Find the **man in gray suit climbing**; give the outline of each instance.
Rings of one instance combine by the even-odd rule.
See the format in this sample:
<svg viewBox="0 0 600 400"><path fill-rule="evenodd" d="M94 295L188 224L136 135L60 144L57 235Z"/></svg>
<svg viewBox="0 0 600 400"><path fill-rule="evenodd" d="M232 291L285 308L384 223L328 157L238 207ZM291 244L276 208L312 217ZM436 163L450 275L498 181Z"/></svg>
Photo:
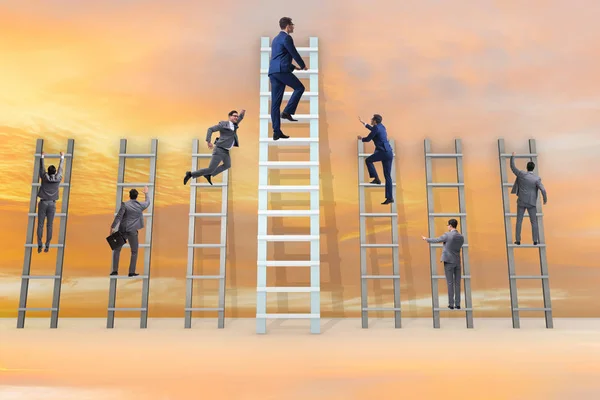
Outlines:
<svg viewBox="0 0 600 400"><path fill-rule="evenodd" d="M48 252L53 232L53 222L56 210L56 202L59 198L59 189L62 178L64 158L64 153L60 151L60 161L58 171L54 165L50 165L46 171L44 163L44 152L42 152L40 159L39 177L41 181L39 190L37 195L40 199L38 206L38 225L37 229L38 253L41 253L43 245L42 239L44 223L46 220L46 239L44 252Z"/></svg>
<svg viewBox="0 0 600 400"><path fill-rule="evenodd" d="M130 200L122 203L120 208L111 226L111 234L116 231L119 230L130 244L131 256L129 271L129 277L138 276L136 272L136 267L139 244L138 235L138 230L144 228L144 222L143 211L149 207L150 203L147 199L148 187L144 187L144 191L145 201L141 202L137 200L139 192L135 189L131 189L129 193ZM118 275L119 259L122 246L113 250L113 268L110 275Z"/></svg>
<svg viewBox="0 0 600 400"><path fill-rule="evenodd" d="M538 190L542 192L544 206L547 202L547 196L546 191L541 181L541 178L534 174L535 164L531 161L526 164L527 171L523 171L516 168L514 160L515 154L513 151L510 160L510 168L517 177L512 189L511 193L517 195L517 218L515 232L516 245L521 245L521 235L522 223L525 211L527 209L532 228L532 236L533 244L536 245L539 243L539 231L537 219L537 210Z"/></svg>
<svg viewBox="0 0 600 400"><path fill-rule="evenodd" d="M208 128L206 136L207 147L214 150L208 167L195 171L186 171L184 179L184 186L191 178L195 178L202 176L212 185L211 177L217 175L231 167L231 160L229 152L233 147L239 147L237 132L239 124L243 119L246 111L242 109L240 113L234 110L228 114L228 120L219 122L218 124ZM219 132L220 136L215 141L215 146L211 141L211 137L214 132Z"/></svg>
<svg viewBox="0 0 600 400"><path fill-rule="evenodd" d="M444 268L448 289L448 309L460 309L461 285L461 260L460 251L464 243L464 238L462 234L457 231L458 220L454 219L449 219L447 227L449 231L438 238L429 238L422 236L423 240L429 243L443 243L443 247L441 260L444 264Z"/></svg>

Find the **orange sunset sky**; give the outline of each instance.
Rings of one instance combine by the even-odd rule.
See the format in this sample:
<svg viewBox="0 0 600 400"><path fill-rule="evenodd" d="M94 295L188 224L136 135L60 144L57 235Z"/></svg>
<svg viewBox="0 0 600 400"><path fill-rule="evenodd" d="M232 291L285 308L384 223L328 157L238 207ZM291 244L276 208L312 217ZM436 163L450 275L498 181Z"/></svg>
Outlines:
<svg viewBox="0 0 600 400"><path fill-rule="evenodd" d="M262 2L133 1L108 0L100 2L50 1L4 1L0 6L0 172L0 244L0 317L16 317L36 138L46 138L45 151L53 153L66 149L67 138L76 139L60 316L102 317L106 315L111 253L105 241L114 212L119 140L127 137L129 152L148 152L151 138L159 138L159 151L150 294L150 317L183 317L190 188L181 183L189 164L193 138L203 138L207 127L223 120L231 109L247 109L246 118L240 126L240 147L233 150L230 188L227 287L228 316L254 316L256 278L260 37L277 35L280 16L294 18L296 46L307 46L309 36L319 37L322 293L322 316L359 316L360 300L356 135L366 133L356 119L380 113L396 148L403 314L424 317L431 316L429 250L419 236L428 233L423 140L430 137L435 152L452 152L454 137L463 139L474 316L508 317L510 307L497 146L497 139L504 136L508 151L526 152L528 138L538 139L539 167L550 200L543 210L553 304L555 317L600 317L597 285L599 281L600 201L600 106L598 2L590 1L390 1L341 1ZM30 284L29 306L50 306L52 287L50 281ZM141 282L119 284L118 307L136 307L139 303ZM537 281L519 284L521 307L541 306L541 286ZM308 309L308 295L270 298L270 307L296 311ZM283 271L269 277L269 283L282 286L309 281L308 271ZM54 269L55 249L48 254L33 254L32 274L48 275ZM369 286L371 304L385 305L392 300L391 282ZM535 251L520 250L517 271L527 275L539 272ZM392 268L388 252L369 253L369 269L384 274ZM436 195L436 212L456 212L457 199L451 190ZM435 163L435 181L445 182L456 178L451 160ZM210 274L219 266L214 251L205 251L196 272ZM196 292L195 304L216 305L216 283ZM389 224L369 224L370 241L389 242ZM219 195L199 193L201 212L217 212ZM148 162L130 163L126 181L143 180ZM382 212L383 188L368 196L370 211ZM206 241L217 240L214 223L197 229ZM280 160L306 159L307 153L280 153ZM275 248L279 255L307 250L306 246ZM293 136L307 135L306 125L286 129ZM280 183L303 184L284 170ZM530 241L530 224L524 221L523 241ZM129 250L123 250L121 272L128 265ZM297 223L299 232L306 232L308 224ZM436 232L443 233L444 221L439 221ZM306 113L306 103L297 112Z"/></svg>

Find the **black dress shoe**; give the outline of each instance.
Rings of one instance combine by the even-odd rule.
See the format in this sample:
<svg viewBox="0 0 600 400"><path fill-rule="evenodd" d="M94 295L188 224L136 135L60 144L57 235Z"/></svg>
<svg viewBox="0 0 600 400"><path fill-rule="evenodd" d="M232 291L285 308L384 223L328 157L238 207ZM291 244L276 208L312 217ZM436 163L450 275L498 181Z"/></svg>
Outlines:
<svg viewBox="0 0 600 400"><path fill-rule="evenodd" d="M209 185L213 185L211 178L211 176L209 175L204 175L204 178L208 180L207 181L211 184Z"/></svg>
<svg viewBox="0 0 600 400"><path fill-rule="evenodd" d="M279 133L274 132L273 137L274 140L283 139L287 139L290 137L281 132L277 132Z"/></svg>
<svg viewBox="0 0 600 400"><path fill-rule="evenodd" d="M192 178L191 172L190 171L186 171L186 173L183 181L184 185L186 185L188 181Z"/></svg>
<svg viewBox="0 0 600 400"><path fill-rule="evenodd" d="M460 310L461 308L459 305L454 307L456 308L454 309L456 309Z"/></svg>
<svg viewBox="0 0 600 400"><path fill-rule="evenodd" d="M49 244L46 244L44 249L45 250L43 251L47 253L49 250Z"/></svg>
<svg viewBox="0 0 600 400"><path fill-rule="evenodd" d="M297 120L292 117L292 115L286 112L282 112L281 114L281 118L284 119L286 119L290 121L296 122Z"/></svg>
<svg viewBox="0 0 600 400"><path fill-rule="evenodd" d="M533 244L534 246L538 244L538 242L533 242Z"/></svg>
<svg viewBox="0 0 600 400"><path fill-rule="evenodd" d="M376 178L375 180L374 178L374 180L369 183L371 184L379 184L377 185L381 184L381 181L380 180Z"/></svg>
<svg viewBox="0 0 600 400"><path fill-rule="evenodd" d="M38 253L41 253L42 252L42 248L43 246L42 245L38 245Z"/></svg>
<svg viewBox="0 0 600 400"><path fill-rule="evenodd" d="M382 203L380 204L384 205L394 203L394 200L392 199L387 199Z"/></svg>
<svg viewBox="0 0 600 400"><path fill-rule="evenodd" d="M521 244L520 241L515 241L514 244L519 245Z"/></svg>
<svg viewBox="0 0 600 400"><path fill-rule="evenodd" d="M450 309L454 309L455 307L451 305L448 305L449 310Z"/></svg>
<svg viewBox="0 0 600 400"><path fill-rule="evenodd" d="M137 273L129 273L128 276L131 277L139 276L139 274Z"/></svg>
<svg viewBox="0 0 600 400"><path fill-rule="evenodd" d="M116 271L114 271L110 273L110 276L114 276L118 275L118 272Z"/></svg>

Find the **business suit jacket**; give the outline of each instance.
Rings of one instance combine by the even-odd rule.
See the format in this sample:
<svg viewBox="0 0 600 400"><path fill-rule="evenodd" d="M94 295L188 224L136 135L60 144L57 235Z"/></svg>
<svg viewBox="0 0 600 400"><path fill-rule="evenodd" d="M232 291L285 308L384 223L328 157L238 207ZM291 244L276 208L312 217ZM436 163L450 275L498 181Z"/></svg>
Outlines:
<svg viewBox="0 0 600 400"><path fill-rule="evenodd" d="M371 131L367 137L362 138L362 142L368 142L372 140L374 143L376 150L377 151L392 152L392 149L387 138L387 133L386 129L384 125L380 124L373 126L366 124L365 127Z"/></svg>
<svg viewBox="0 0 600 400"><path fill-rule="evenodd" d="M41 180L41 184L37 194L39 198L45 200L59 200L59 185L62 180L63 166L64 159L61 157L58 171L53 175L49 175L46 170L44 162L44 158L40 158L40 166L39 175Z"/></svg>
<svg viewBox="0 0 600 400"><path fill-rule="evenodd" d="M144 222L143 211L149 207L150 203L147 199L143 202L139 202L136 198L136 200L131 200L122 203L120 208L112 224L111 228L114 230L119 225L119 231L124 232L135 232L144 227Z"/></svg>
<svg viewBox="0 0 600 400"><path fill-rule="evenodd" d="M541 181L541 178L528 171L523 171L516 168L513 155L510 159L510 165L511 169L516 176L517 177L513 186L511 193L518 196L517 204L526 207L532 207L537 205L538 194L538 190L541 191L543 197L544 203L547 202L547 196L546 191Z"/></svg>
<svg viewBox="0 0 600 400"><path fill-rule="evenodd" d="M296 61L302 70L306 66L302 58L296 49L292 37L285 32L281 31L273 40L271 45L272 51L271 58L269 66L268 75L275 73L291 73L295 68L292 63L292 59Z"/></svg>
<svg viewBox="0 0 600 400"><path fill-rule="evenodd" d="M443 262L460 265L461 261L460 255L460 251L464 243L464 239L463 235L456 230L452 230L437 238L430 238L426 239L428 243L444 243L441 257L441 261Z"/></svg>
<svg viewBox="0 0 600 400"><path fill-rule="evenodd" d="M215 140L215 144L220 147L226 150L230 149L232 146L239 147L239 142L237 134L237 131L239 124L243 120L245 113L241 113L239 116L237 125L233 123L234 127L233 131L230 128L230 121L222 121L215 125L208 128L206 136L206 141L210 143L213 132L219 132L220 136Z"/></svg>

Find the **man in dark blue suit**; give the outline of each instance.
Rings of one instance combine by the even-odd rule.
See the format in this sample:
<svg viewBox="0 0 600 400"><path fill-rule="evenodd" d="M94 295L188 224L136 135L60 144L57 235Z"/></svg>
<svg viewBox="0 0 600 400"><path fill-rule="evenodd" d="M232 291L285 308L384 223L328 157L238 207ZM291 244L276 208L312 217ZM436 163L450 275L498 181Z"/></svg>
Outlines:
<svg viewBox="0 0 600 400"><path fill-rule="evenodd" d="M379 177L373 163L380 161L382 162L385 180L385 193L386 199L382 204L389 204L394 202L393 193L393 184L391 176L391 170L393 158L393 151L387 137L386 129L382 123L382 116L375 113L371 121L371 125L367 124L359 117L359 120L370 132L368 136L364 138L358 134L357 138L363 142L368 142L373 140L375 147L375 152L370 156L365 159L370 178L373 178L372 184L381 184Z"/></svg>
<svg viewBox="0 0 600 400"><path fill-rule="evenodd" d="M302 58L297 51L292 38L290 34L294 32L294 25L290 17L282 17L279 22L281 32L273 39L271 47L272 53L268 73L270 79L272 96L271 103L271 115L273 130L273 139L277 140L280 138L285 139L290 137L282 133L280 126L282 118L292 121L297 121L292 116L296 111L297 107L305 88L301 81L293 74L294 69L308 70ZM293 93L281 114L280 109L286 86L293 88ZM292 64L292 58L298 63L299 68Z"/></svg>

